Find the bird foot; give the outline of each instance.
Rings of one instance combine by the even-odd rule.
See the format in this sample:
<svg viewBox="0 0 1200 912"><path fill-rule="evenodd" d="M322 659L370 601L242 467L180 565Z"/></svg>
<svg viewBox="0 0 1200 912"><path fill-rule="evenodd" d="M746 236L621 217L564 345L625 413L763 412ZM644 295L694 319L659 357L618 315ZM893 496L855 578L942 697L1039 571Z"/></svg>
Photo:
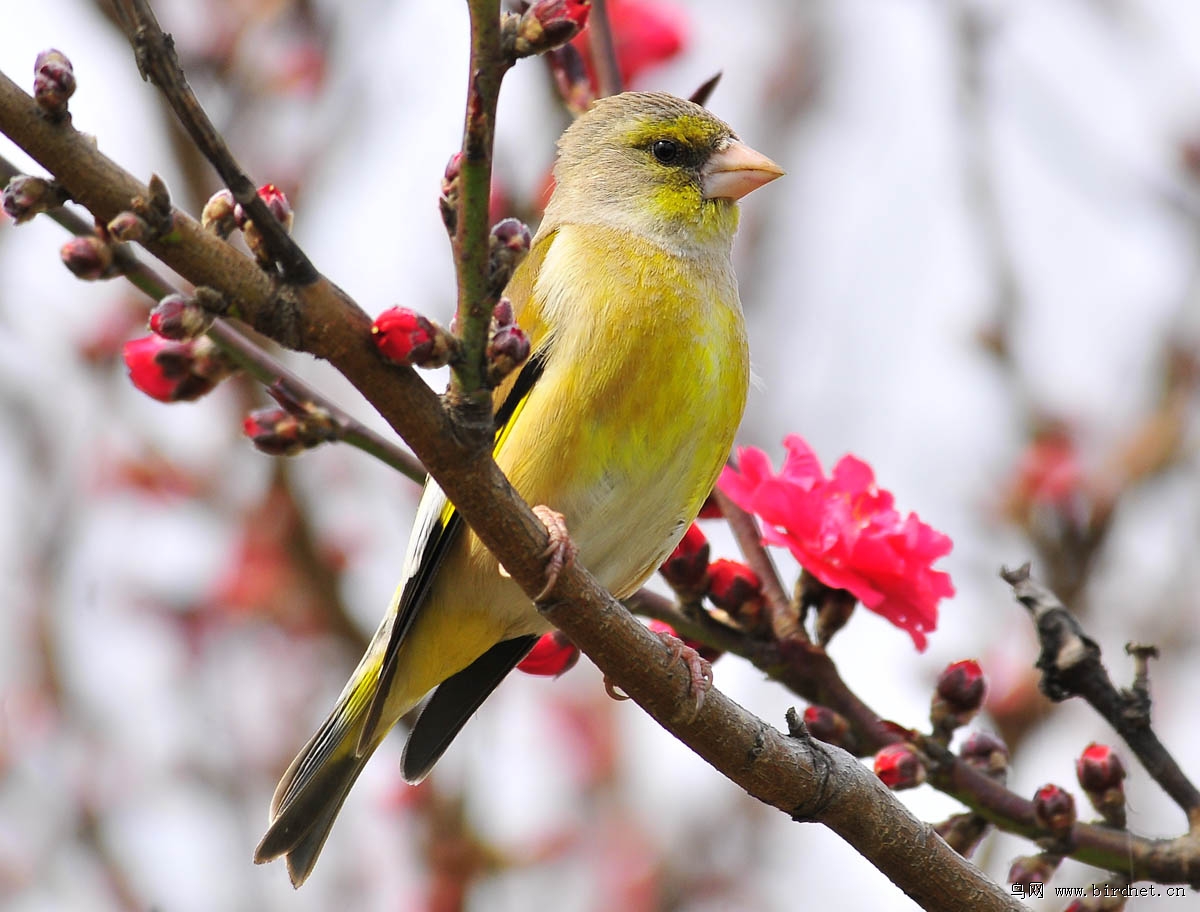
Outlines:
<svg viewBox="0 0 1200 912"><path fill-rule="evenodd" d="M541 556L548 561L545 572L546 584L534 601L541 602L548 596L556 584L561 571L572 564L577 554L577 548L570 536L563 515L541 504L532 507L533 512L543 522L549 537L549 544Z"/></svg>
<svg viewBox="0 0 1200 912"><path fill-rule="evenodd" d="M707 692L712 688L714 679L711 664L694 649L672 634L664 631L659 631L655 633L670 650L672 663L681 659L689 671L688 694L694 700L693 716L699 712L703 705Z"/></svg>

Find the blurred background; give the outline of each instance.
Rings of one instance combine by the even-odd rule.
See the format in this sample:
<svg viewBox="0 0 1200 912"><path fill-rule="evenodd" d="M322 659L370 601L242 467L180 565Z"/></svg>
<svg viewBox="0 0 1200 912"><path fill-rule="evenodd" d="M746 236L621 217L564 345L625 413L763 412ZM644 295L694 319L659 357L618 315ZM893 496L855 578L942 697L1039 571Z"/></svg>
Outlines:
<svg viewBox="0 0 1200 912"><path fill-rule="evenodd" d="M1089 741L1114 737L1082 704L1052 707L1036 691L1032 626L996 572L1026 560L1084 619L1120 685L1133 674L1124 643L1153 642L1163 651L1150 673L1158 733L1194 775L1200 616L1200 489L1195 450L1200 341L1200 6L1190 0L609 0L630 87L688 94L717 71L725 73L709 107L790 173L745 201L736 258L758 380L738 440L781 458L784 434L801 433L829 466L848 451L868 461L898 505L953 537L954 552L940 563L958 587L923 655L904 632L861 609L830 647L844 677L883 717L923 726L935 677L949 661L979 657L990 680L987 712L972 726L1001 733L1014 751L1009 784L1024 796L1050 781L1075 790L1073 761ZM0 220L0 655L0 905L11 910L520 910L910 909L916 906L825 828L796 824L740 793L628 703L612 703L586 658L559 680L514 674L475 718L431 778L414 790L398 776L400 738L386 743L352 792L312 879L294 894L282 865L251 864L277 777L329 709L392 594L419 489L352 448L330 445L284 462L258 454L241 435L241 416L266 399L250 382L228 382L196 404L159 405L128 384L119 347L143 331L148 302L121 281L84 285L58 263L64 232L45 218L19 228ZM443 166L459 143L468 51L465 3L304 0L159 0L154 5L205 105L256 182L281 185L296 208L295 234L318 266L373 314L399 303L448 322L454 302L452 263L435 202ZM74 124L136 176L163 175L177 203L195 214L218 182L181 138L101 1L48 0L6 7L0 70L29 87L37 52L57 46L75 63ZM525 60L506 79L497 126L495 212L534 219L566 114L543 61ZM798 699L734 656L716 662L716 686L774 725ZM1182 833L1184 817L1130 761L1130 828L1153 837ZM322 363L292 355L288 363L360 419L386 430L352 389ZM993 834L975 858L998 881L1030 843ZM931 823L959 808L926 786L902 798ZM1103 873L1068 862L1056 884L1100 883ZM715 556L737 557L728 533L708 522ZM42 172L2 136L0 154L35 174ZM797 567L776 554L789 587ZM1194 895L1163 908L1200 908Z"/></svg>

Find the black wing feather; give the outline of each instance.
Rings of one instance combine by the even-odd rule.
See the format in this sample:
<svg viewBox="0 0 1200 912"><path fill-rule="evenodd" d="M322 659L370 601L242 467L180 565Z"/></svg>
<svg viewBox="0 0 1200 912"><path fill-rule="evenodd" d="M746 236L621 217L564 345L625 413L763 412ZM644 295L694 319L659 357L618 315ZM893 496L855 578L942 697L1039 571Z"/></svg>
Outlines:
<svg viewBox="0 0 1200 912"><path fill-rule="evenodd" d="M372 740L396 672L400 647L426 598L440 566L460 532L463 523L459 512L452 510L446 519L436 524L431 530L429 543L423 552L419 567L404 589L390 633L378 682L359 739L356 752L360 757L366 753ZM497 441L519 406L543 374L550 346L546 344L528 359L495 416ZM481 696L479 702L499 683L498 678Z"/></svg>

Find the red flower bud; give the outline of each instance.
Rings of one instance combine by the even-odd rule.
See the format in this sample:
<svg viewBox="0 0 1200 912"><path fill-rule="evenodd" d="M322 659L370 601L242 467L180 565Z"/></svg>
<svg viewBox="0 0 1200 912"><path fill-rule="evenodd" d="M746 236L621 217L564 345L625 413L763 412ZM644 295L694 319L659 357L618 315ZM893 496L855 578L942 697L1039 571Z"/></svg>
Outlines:
<svg viewBox="0 0 1200 912"><path fill-rule="evenodd" d="M1065 837L1069 834L1076 820L1076 811L1074 797L1068 792L1055 784L1047 784L1036 791L1033 801L1035 822L1041 827L1048 830L1057 837Z"/></svg>
<svg viewBox="0 0 1200 912"><path fill-rule="evenodd" d="M1009 752L1003 741L992 733L980 731L971 734L962 745L959 752L961 758L970 765L993 778L1003 781L1007 772L1009 760Z"/></svg>
<svg viewBox="0 0 1200 912"><path fill-rule="evenodd" d="M1087 746L1076 763L1076 768L1078 779L1093 806L1108 825L1123 829L1126 824L1126 804L1123 783L1126 773L1119 757L1108 745L1093 743Z"/></svg>
<svg viewBox="0 0 1200 912"><path fill-rule="evenodd" d="M371 329L377 348L388 359L400 364L422 367L439 367L448 363L457 346L454 339L431 320L407 308L393 307L380 314L374 322Z"/></svg>
<svg viewBox="0 0 1200 912"><path fill-rule="evenodd" d="M507 376L527 359L530 353L530 343L524 331L513 323L499 328L490 337L486 351L488 382L495 387Z"/></svg>
<svg viewBox="0 0 1200 912"><path fill-rule="evenodd" d="M301 423L297 417L278 407L256 410L246 415L243 421L243 432L259 450L270 455L294 455L304 450L306 446L300 439L299 428Z"/></svg>
<svg viewBox="0 0 1200 912"><path fill-rule="evenodd" d="M726 559L719 559L709 564L709 584L708 596L713 603L741 622L753 627L759 620L763 603L760 580L750 568L738 562Z"/></svg>
<svg viewBox="0 0 1200 912"><path fill-rule="evenodd" d="M561 631L555 630L542 635L528 655L517 665L517 669L532 675L558 677L575 665L579 657L579 650Z"/></svg>
<svg viewBox="0 0 1200 912"><path fill-rule="evenodd" d="M803 715L803 721L813 737L821 741L850 749L850 724L842 715L827 707L814 704L806 708Z"/></svg>
<svg viewBox="0 0 1200 912"><path fill-rule="evenodd" d="M294 214L286 195L276 185L269 183L261 186L257 189L257 195L266 204L268 209L286 230L290 232L294 219ZM237 226L244 229L251 221L248 215L240 204L236 204L232 213ZM210 203L214 201L215 197L210 199Z"/></svg>
<svg viewBox="0 0 1200 912"><path fill-rule="evenodd" d="M688 529L682 539L660 568L660 572L671 587L684 601L698 600L705 593L707 586L710 546L702 531L693 523Z"/></svg>
<svg viewBox="0 0 1200 912"><path fill-rule="evenodd" d="M139 390L162 402L191 401L211 391L220 380L232 373L234 367L210 340L203 338L182 342L174 342L152 335L127 342L123 348L123 355L131 380Z"/></svg>
<svg viewBox="0 0 1200 912"><path fill-rule="evenodd" d="M97 280L112 276L113 253L110 244L96 235L86 235L73 238L64 244L60 252L62 261L70 271L80 279Z"/></svg>
<svg viewBox="0 0 1200 912"><path fill-rule="evenodd" d="M986 680L977 660L963 660L949 665L939 676L931 708L931 721L936 731L945 734L969 722L981 709L986 693Z"/></svg>
<svg viewBox="0 0 1200 912"><path fill-rule="evenodd" d="M61 51L50 49L38 54L35 63L34 97L37 103L48 116L56 120L66 115L69 100L76 88L76 82L71 62Z"/></svg>
<svg viewBox="0 0 1200 912"><path fill-rule="evenodd" d="M1119 756L1107 745L1091 743L1085 749L1076 763L1077 776L1082 787L1088 792L1099 792L1120 786L1126 775L1124 768Z"/></svg>
<svg viewBox="0 0 1200 912"><path fill-rule="evenodd" d="M648 622L648 629L660 636L669 636L679 640L684 646L693 650L709 663L714 662L723 655L723 651L701 643L695 640L680 637L671 625L663 621L653 619Z"/></svg>
<svg viewBox="0 0 1200 912"><path fill-rule="evenodd" d="M922 761L912 746L901 742L886 745L874 757L874 771L880 779L890 790L901 790L915 787L925 782L925 771Z"/></svg>
<svg viewBox="0 0 1200 912"><path fill-rule="evenodd" d="M204 333L212 323L212 317L194 299L178 294L173 294L162 298L151 312L148 323L150 330L158 335L171 340L182 341L194 338Z"/></svg>

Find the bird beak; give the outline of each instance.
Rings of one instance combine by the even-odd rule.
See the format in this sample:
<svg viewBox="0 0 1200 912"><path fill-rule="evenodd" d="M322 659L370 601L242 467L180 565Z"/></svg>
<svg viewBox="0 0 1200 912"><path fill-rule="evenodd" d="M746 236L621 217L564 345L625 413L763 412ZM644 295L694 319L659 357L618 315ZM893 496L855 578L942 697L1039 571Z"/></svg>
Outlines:
<svg viewBox="0 0 1200 912"><path fill-rule="evenodd" d="M723 149L713 154L702 168L701 177L702 196L706 199L721 199L738 200L757 188L781 176L785 173L778 165L739 140L733 140Z"/></svg>

